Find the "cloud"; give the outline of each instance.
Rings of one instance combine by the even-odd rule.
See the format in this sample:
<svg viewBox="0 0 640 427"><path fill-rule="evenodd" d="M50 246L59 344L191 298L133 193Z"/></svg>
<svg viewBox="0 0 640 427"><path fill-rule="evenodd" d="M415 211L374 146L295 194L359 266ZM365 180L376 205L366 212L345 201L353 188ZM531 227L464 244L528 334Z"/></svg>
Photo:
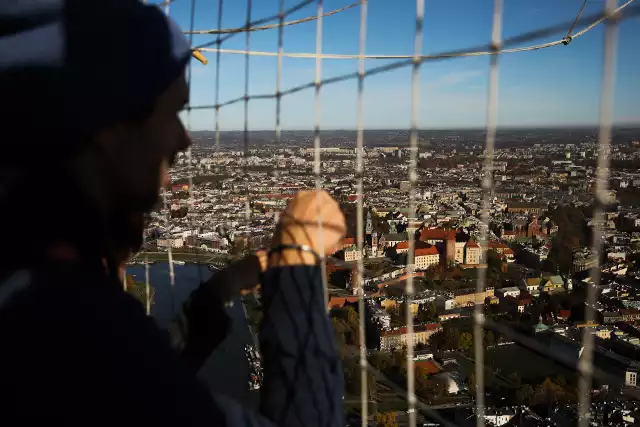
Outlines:
<svg viewBox="0 0 640 427"><path fill-rule="evenodd" d="M458 85L470 81L483 74L481 70L463 70L465 71L452 72L442 75L426 83L426 88L431 89L439 89L443 88Z"/></svg>

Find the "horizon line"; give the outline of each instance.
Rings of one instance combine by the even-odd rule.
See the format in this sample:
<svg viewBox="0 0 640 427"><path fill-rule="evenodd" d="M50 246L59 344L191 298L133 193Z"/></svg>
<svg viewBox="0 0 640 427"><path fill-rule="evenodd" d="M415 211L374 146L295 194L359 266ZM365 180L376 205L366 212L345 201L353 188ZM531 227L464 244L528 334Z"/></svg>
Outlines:
<svg viewBox="0 0 640 427"><path fill-rule="evenodd" d="M543 130L568 129L599 129L599 124L568 124L566 125L509 125L496 127L496 131L505 130L534 130L539 129ZM486 131L486 127L452 127L448 128L417 128L418 132L423 131ZM371 131L400 131L411 132L411 128L391 128L367 128L363 130L364 132ZM640 129L640 122L634 122L630 123L614 123L611 128L636 128ZM329 131L338 131L357 132L358 129L352 128L321 128L318 132ZM310 132L314 132L314 128L291 128L289 129L281 129L281 132L299 131ZM257 129L247 130L247 132L276 132L276 130L271 128L265 129ZM188 130L188 132L216 132L216 129L201 129L199 130ZM222 129L218 132L244 132L244 129Z"/></svg>

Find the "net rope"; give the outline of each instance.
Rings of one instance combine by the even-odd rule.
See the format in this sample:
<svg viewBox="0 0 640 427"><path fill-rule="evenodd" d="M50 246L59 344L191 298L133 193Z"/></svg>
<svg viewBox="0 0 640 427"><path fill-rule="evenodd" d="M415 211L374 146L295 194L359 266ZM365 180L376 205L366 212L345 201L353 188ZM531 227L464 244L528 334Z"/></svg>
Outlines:
<svg viewBox="0 0 640 427"><path fill-rule="evenodd" d="M509 48L505 47L559 33L564 33L569 23L557 24L543 29L521 34L503 41L503 48L495 50L488 46L479 46L467 49L448 51L427 55L420 55L421 60L428 61L461 57L494 55L529 51L543 49L561 45L567 45L573 40L582 36L603 22L607 18L601 14L578 18L571 24L571 32L577 24L590 23L585 28L572 35L570 33L563 37L553 41L526 46ZM259 51L246 51L234 49L221 49L221 53L261 56L276 56L275 52ZM374 55L370 54L365 56L365 59L379 60L398 59L408 59L413 60L413 55ZM359 55L353 54L322 54L323 59L357 59ZM284 57L299 58L315 58L318 53L285 53ZM617 8L615 12L619 12L631 5L636 0L628 0ZM632 16L640 13L639 7L633 6L626 16ZM208 44L204 44L196 49L214 52L220 50L215 48L208 48ZM397 66L410 65L411 61L399 64Z"/></svg>
<svg viewBox="0 0 640 427"><path fill-rule="evenodd" d="M357 6L361 3L357 2L351 4L322 14L321 16L315 15L300 19L284 22L285 13L284 8L284 4L282 4L278 18L278 24L259 25L255 25L248 27L242 27L222 29L204 30L192 30L184 32L187 34L212 35L217 34L227 34L247 32L252 31L252 32L278 28L280 29L284 27L300 24L316 20L320 17L328 17Z"/></svg>
<svg viewBox="0 0 640 427"><path fill-rule="evenodd" d="M364 194L363 182L364 166L364 81L368 77L411 65L411 96L409 180L408 200L410 213L414 212L417 179L419 80L419 71L423 62L473 56L490 56L485 148L481 186L482 196L480 245L482 258L486 260L490 219L490 197L493 186L492 176L497 122L499 71L499 58L501 54L522 52L567 45L602 23L606 23L599 121L595 225L592 251L598 260L591 272L592 281L587 287L586 320L593 319L597 288L600 280L600 255L602 251L602 221L609 175L609 149L612 132L612 104L617 26L620 21L640 13L640 8L630 0L618 5L617 0L606 0L604 13L583 17L586 0L572 22L560 24L502 39L503 0L495 0L490 45L426 55L422 54L422 33L424 17L424 0L416 0L416 13L414 51L413 55L380 55L366 54L368 0L364 0L324 13L322 0L304 0L285 10L284 0L279 0L279 12L275 15L251 21L252 1L247 0L247 13L245 26L236 28L222 28L223 0L218 0L217 28L213 30L195 30L196 0L191 0L189 41L193 49L215 53L214 105L187 106L187 124L189 129L191 110L210 109L215 110L215 153L220 153L220 109L240 102L244 103L243 161L246 166L249 153L249 102L255 99L276 99L275 138L279 147L282 141L281 102L283 97L314 87L314 129L313 136L315 189L323 188L321 164L321 90L323 86L353 79L357 81L356 126L356 161L357 247L360 254L356 264L356 281L359 317L359 355L362 426L369 425L368 376L378 380L387 380L385 375L367 363L365 319L366 306L364 288ZM485 426L485 379L483 338L485 329L495 331L580 373L579 426L589 426L591 379L612 380L609 374L593 366L594 338L585 329L583 338L584 348L577 363L561 354L554 354L534 340L490 319L485 319L481 303L474 308L475 415L477 426ZM443 425L453 425L415 396L413 318L410 307L414 298L415 240L414 233L409 233L409 251L405 294L407 333L407 376L406 391L409 426L416 426L418 411ZM358 54L334 54L322 53L323 19L356 7L361 9ZM240 54L245 56L244 96L220 102L220 70L222 54ZM251 56L277 56L276 93L250 94L249 62ZM283 50L283 28L312 21L316 22L315 53L290 53ZM283 61L285 57L315 59L315 81L283 90ZM277 52L250 51L250 33L278 28ZM357 59L357 72L322 79L322 61L326 59ZM222 49L223 43L239 33L245 33L245 50ZM297 20L284 21L288 16L315 2L316 14ZM175 284L172 248L170 243L167 248L172 300ZM166 188L162 193L166 219L166 231L170 237L171 225ZM251 213L249 184L246 180L245 214L249 231ZM193 202L193 162L189 148L189 203ZM215 41L193 46L193 35L215 35ZM476 292L481 293L486 290L486 272L482 268L476 283ZM519 46L545 37L567 32L564 37L548 42ZM365 69L366 60L391 60L396 62ZM145 282L149 301L149 264L145 261ZM329 299L326 272L322 277L326 303ZM167 13L173 0L155 4ZM191 64L188 69L188 80L191 91ZM322 218L318 215L318 227L322 226ZM582 29L574 33L575 29L584 25Z"/></svg>
<svg viewBox="0 0 640 427"><path fill-rule="evenodd" d="M485 261L487 256L488 240L488 233L490 222L490 210L491 204L490 197L493 186L493 165L497 118L499 71L499 55L491 55L488 94L488 103L486 125L486 134L482 180L481 184L482 190L482 200L480 245ZM483 327L484 321L484 304L476 303L474 309L474 349L476 388L475 392L476 400L476 419L478 427L485 425L485 402L484 331ZM502 28L503 0L494 0L494 8L491 41L492 50L496 51L500 50ZM486 295L486 288L487 268L482 268L479 272L476 287L476 294Z"/></svg>
<svg viewBox="0 0 640 427"><path fill-rule="evenodd" d="M597 301L596 290L600 283L601 272L600 267L602 248L603 229L605 200L609 178L609 155L612 133L613 101L615 70L615 60L617 41L617 21L614 16L617 0L606 0L605 7L605 14L610 18L606 24L604 36L603 68L599 112L599 122L597 170L595 194L596 208L594 213L595 225L593 229L593 242L592 253L597 260L591 271L591 281L587 285L587 292L585 308L585 322L592 322L595 318L595 306ZM583 350L579 357L579 400L580 416L578 422L579 427L586 427L591 425L591 396L593 372L594 335L584 328L582 340Z"/></svg>
<svg viewBox="0 0 640 427"><path fill-rule="evenodd" d="M549 34L565 32L568 24L564 23L541 30L534 31L502 40L502 49L495 52L488 50L468 49L444 52L431 55L421 55L420 62L432 61L458 57L501 54L546 48L566 43L566 39L562 39L530 47L512 48L504 48L508 46L539 38ZM365 77L369 77L393 70L403 68L413 64L413 56L402 55L398 56L387 55L374 57L367 55L364 59L403 59L392 63L370 68L365 72ZM353 72L329 78L322 79L320 83L324 86L358 78L358 72ZM226 107L245 100L244 95L218 104L192 106L191 109L209 109ZM281 98L316 86L315 81L289 88L280 93ZM574 39L585 34L604 21L606 16L597 15L601 17L593 22L586 28L573 35ZM622 19L638 15L640 11L640 7L635 6L628 8ZM250 95L250 99L274 99L277 95L273 93ZM629 0L615 10L618 14L636 0ZM336 55L348 59L354 59L354 55ZM238 51L236 52L246 55L246 51ZM332 59L323 54L323 59ZM317 54L311 54L310 58L315 58ZM594 17L587 17L580 20L587 20ZM282 53L286 57L292 54ZM271 51L270 56L277 55ZM208 51L202 47L201 51ZM229 53L224 50L220 53Z"/></svg>
<svg viewBox="0 0 640 427"><path fill-rule="evenodd" d="M357 260L357 288L358 296L359 356L360 376L361 414L362 426L366 427L368 419L368 389L368 371L365 316L366 310L365 304L363 250L364 237L363 233L364 229L363 223L364 211L363 207L365 195L363 189L364 161L364 86L365 58L368 4L366 0L362 0L360 7L360 21L357 89L356 158L355 168L356 172L357 222L357 248L360 255Z"/></svg>

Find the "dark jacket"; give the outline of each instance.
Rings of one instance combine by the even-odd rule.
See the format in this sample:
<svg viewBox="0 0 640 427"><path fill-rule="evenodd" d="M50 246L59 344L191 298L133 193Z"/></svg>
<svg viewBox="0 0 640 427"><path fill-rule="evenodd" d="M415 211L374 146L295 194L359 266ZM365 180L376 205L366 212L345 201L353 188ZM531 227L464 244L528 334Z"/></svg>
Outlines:
<svg viewBox="0 0 640 427"><path fill-rule="evenodd" d="M194 375L220 338L206 333L216 330L215 317L206 316L206 295L210 286L201 286L187 302L173 349L168 334L157 327L153 319L146 316L140 303L125 292L117 279L105 275L100 265L61 263L16 273L0 286L0 425L54 425L97 425L310 426L344 426L342 405L343 377L330 324L325 312L319 269L314 267L288 267L269 270L263 275L262 286L264 315L260 336L264 372L260 413L255 413L228 399L212 395Z"/></svg>

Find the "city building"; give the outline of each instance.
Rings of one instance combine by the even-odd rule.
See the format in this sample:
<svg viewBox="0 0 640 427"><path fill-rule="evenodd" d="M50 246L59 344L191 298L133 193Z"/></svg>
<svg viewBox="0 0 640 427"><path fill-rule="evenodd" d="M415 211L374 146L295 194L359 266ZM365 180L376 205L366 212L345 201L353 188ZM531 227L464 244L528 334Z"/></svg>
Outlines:
<svg viewBox="0 0 640 427"><path fill-rule="evenodd" d="M480 259L481 249L479 245L474 240L468 240L465 246L464 264L471 265L475 265L480 263Z"/></svg>
<svg viewBox="0 0 640 427"><path fill-rule="evenodd" d="M487 287L484 292L478 292L474 289L461 289L454 292L454 307L463 307L472 306L478 304L484 304L485 299L489 297L494 297L494 287Z"/></svg>
<svg viewBox="0 0 640 427"><path fill-rule="evenodd" d="M415 249L415 268L419 270L426 269L434 265L438 265L440 261L440 254L435 246L430 246L432 247L426 248Z"/></svg>
<svg viewBox="0 0 640 427"><path fill-rule="evenodd" d="M356 245L351 246L344 249L344 259L346 262L350 262L355 261L362 259L362 252L359 251Z"/></svg>
<svg viewBox="0 0 640 427"><path fill-rule="evenodd" d="M396 328L386 331L381 331L380 336L380 351L389 351L393 349L399 349L406 346L408 337L407 328L403 327L404 328ZM442 330L441 324L437 323L431 323L427 324L414 326L413 339L413 344L415 345L420 343L424 344L428 344L429 339L433 334Z"/></svg>
<svg viewBox="0 0 640 427"><path fill-rule="evenodd" d="M158 239L156 242L158 248L182 248L184 245L184 239L180 237L178 238L166 238Z"/></svg>
<svg viewBox="0 0 640 427"><path fill-rule="evenodd" d="M637 383L638 371L636 370L627 369L625 373L625 385L628 386L633 387L637 387Z"/></svg>

